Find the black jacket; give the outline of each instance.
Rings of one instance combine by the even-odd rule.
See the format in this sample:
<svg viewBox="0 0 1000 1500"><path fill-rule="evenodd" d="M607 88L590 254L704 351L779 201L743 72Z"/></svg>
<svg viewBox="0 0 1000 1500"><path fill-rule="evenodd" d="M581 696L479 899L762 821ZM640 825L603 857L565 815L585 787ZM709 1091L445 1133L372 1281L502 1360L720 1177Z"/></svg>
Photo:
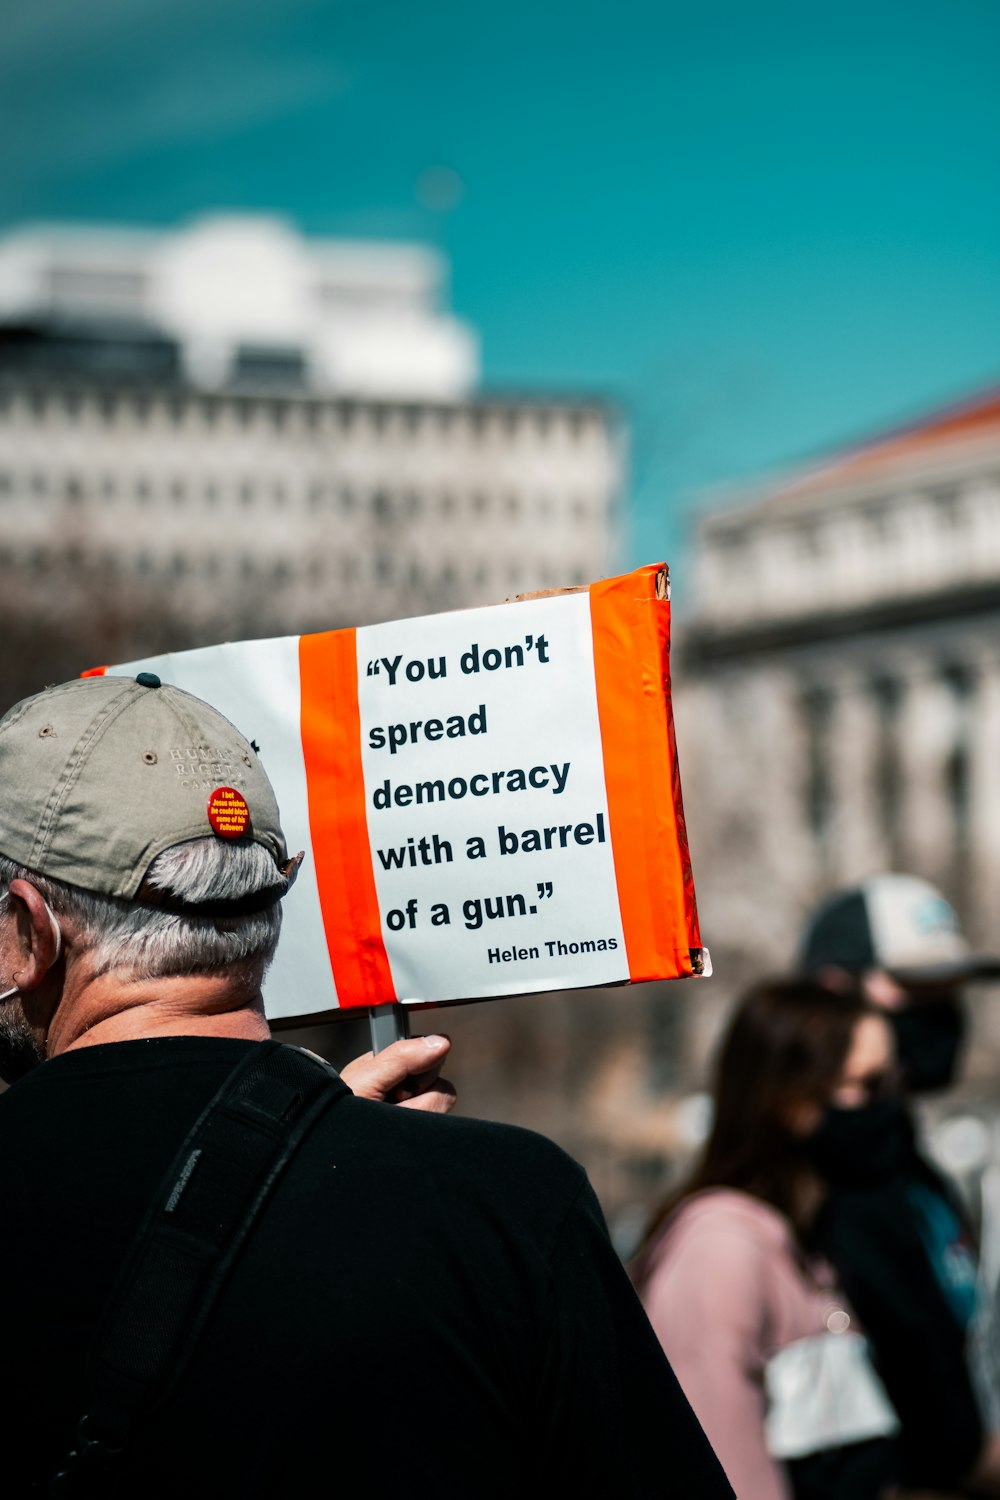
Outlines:
<svg viewBox="0 0 1000 1500"><path fill-rule="evenodd" d="M834 1189L824 1207L814 1233L815 1246L832 1262L869 1338L876 1365L901 1422L898 1446L901 1481L909 1486L924 1489L956 1487L974 1466L983 1443L984 1432L968 1364L966 1329L953 1311L931 1263L921 1232L911 1190L918 1185L938 1195L959 1212L945 1183L913 1147L901 1169L887 1182Z"/></svg>
<svg viewBox="0 0 1000 1500"><path fill-rule="evenodd" d="M121 1493L150 1500L181 1494L245 1497L322 1495L508 1497L520 1491L545 1494L723 1500L732 1493L667 1364L607 1239L601 1215L582 1170L552 1144L526 1131L366 1103L337 1084L340 1095L301 1147L243 1251L180 1390L143 1426L123 1467ZM60 1459L87 1399L82 1376L93 1329L145 1208L187 1130L250 1042L179 1037L84 1048L47 1062L0 1097L0 1282L4 1307L0 1367L0 1468L5 1496L31 1495Z"/></svg>

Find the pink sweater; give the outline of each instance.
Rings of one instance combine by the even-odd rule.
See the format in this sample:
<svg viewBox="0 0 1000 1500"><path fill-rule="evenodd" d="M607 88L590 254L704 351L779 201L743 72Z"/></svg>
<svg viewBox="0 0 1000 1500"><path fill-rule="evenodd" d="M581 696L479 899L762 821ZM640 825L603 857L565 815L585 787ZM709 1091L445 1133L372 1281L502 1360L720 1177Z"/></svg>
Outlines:
<svg viewBox="0 0 1000 1500"><path fill-rule="evenodd" d="M767 1359L793 1341L826 1332L843 1313L830 1268L823 1264L803 1268L787 1221L775 1209L740 1191L712 1188L692 1197L674 1214L651 1251L653 1268L640 1294L653 1327L740 1500L788 1500L791 1491L781 1466L770 1457L764 1439L765 1400L764 1373Z"/></svg>

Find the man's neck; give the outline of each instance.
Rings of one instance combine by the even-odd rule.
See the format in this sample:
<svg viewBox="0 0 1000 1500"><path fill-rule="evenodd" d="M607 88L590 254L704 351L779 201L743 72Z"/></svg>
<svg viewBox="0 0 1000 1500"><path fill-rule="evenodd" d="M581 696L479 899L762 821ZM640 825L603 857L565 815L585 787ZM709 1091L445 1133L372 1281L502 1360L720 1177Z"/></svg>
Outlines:
<svg viewBox="0 0 1000 1500"><path fill-rule="evenodd" d="M47 1036L46 1053L48 1057L87 1046L165 1036L213 1036L266 1041L269 1035L259 988L252 990L244 982L217 975L184 976L147 980L128 980L110 973L88 981L63 998Z"/></svg>

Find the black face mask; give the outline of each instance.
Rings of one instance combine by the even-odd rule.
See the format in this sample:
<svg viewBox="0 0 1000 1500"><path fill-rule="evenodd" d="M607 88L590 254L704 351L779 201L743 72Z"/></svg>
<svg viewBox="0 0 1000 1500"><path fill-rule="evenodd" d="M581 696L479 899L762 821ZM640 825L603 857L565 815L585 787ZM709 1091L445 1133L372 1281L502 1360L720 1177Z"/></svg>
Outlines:
<svg viewBox="0 0 1000 1500"><path fill-rule="evenodd" d="M892 1097L855 1109L828 1106L817 1128L805 1143L807 1153L814 1167L831 1186L865 1186L888 1181L906 1163L912 1147L912 1128L905 1108L900 1098Z"/></svg>
<svg viewBox="0 0 1000 1500"><path fill-rule="evenodd" d="M960 1003L952 999L917 1001L900 1010L885 1012L895 1031L897 1053L906 1088L913 1093L934 1091L948 1087L954 1080L958 1059L966 1028L965 1015Z"/></svg>

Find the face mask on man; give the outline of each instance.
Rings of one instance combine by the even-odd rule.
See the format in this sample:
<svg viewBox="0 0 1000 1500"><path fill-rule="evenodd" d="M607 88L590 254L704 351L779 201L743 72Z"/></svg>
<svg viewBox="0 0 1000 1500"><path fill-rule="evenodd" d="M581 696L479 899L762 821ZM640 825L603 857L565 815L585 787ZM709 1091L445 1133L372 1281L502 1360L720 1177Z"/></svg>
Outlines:
<svg viewBox="0 0 1000 1500"><path fill-rule="evenodd" d="M897 1054L906 1088L913 1093L934 1091L948 1087L954 1080L959 1056L966 1029L966 1018L960 1003L951 997L935 1000L922 1000L886 1014L894 1029Z"/></svg>
<svg viewBox="0 0 1000 1500"><path fill-rule="evenodd" d="M900 1098L893 1096L854 1109L829 1105L816 1129L805 1143L810 1160L821 1176L832 1186L862 1186L876 1184L890 1179L905 1162L912 1145L912 1129L908 1114Z"/></svg>

